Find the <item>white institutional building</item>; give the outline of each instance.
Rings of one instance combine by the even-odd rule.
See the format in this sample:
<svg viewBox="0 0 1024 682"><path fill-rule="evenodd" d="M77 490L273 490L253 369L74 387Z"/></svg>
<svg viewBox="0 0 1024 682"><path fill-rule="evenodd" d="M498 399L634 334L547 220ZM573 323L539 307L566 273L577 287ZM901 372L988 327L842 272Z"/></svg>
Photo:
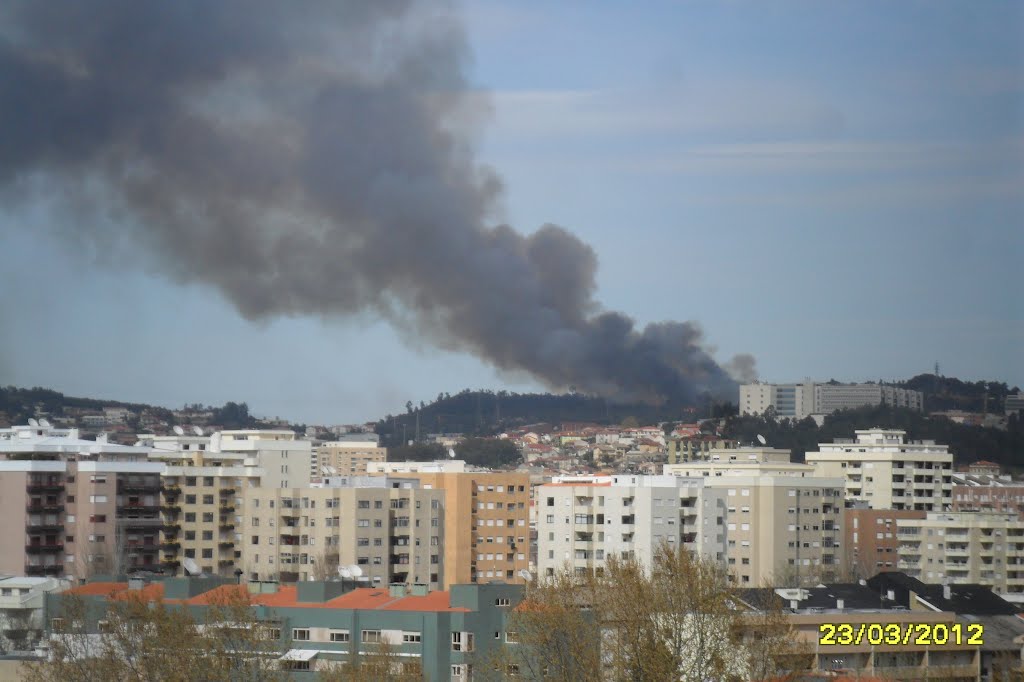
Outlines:
<svg viewBox="0 0 1024 682"><path fill-rule="evenodd" d="M740 414L760 415L772 407L778 417L801 419L814 414L830 414L838 410L883 404L923 411L923 396L922 392L873 383L860 384L816 383L809 380L799 384L779 384L757 383L740 385Z"/></svg>

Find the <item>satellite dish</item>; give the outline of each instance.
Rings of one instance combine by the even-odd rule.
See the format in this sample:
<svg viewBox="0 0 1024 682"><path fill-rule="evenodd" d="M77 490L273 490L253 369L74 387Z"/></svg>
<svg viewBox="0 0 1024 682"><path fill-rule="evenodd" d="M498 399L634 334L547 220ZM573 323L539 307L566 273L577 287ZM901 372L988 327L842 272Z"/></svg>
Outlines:
<svg viewBox="0 0 1024 682"><path fill-rule="evenodd" d="M185 557L182 562L185 570L188 574L193 576L200 575L201 571L199 567L196 563L193 558L189 557Z"/></svg>
<svg viewBox="0 0 1024 682"><path fill-rule="evenodd" d="M34 418L29 418L28 421L29 425L33 427L37 427L39 426L39 422Z"/></svg>
<svg viewBox="0 0 1024 682"><path fill-rule="evenodd" d="M351 577L351 571L346 567L339 567L338 570L339 575L344 579Z"/></svg>
<svg viewBox="0 0 1024 682"><path fill-rule="evenodd" d="M352 565L348 567L348 569L352 577L357 578L361 577L363 574L363 570L357 565Z"/></svg>
<svg viewBox="0 0 1024 682"><path fill-rule="evenodd" d="M203 436L204 434L203 429L199 426L193 426L192 429L195 435L198 436Z"/></svg>
<svg viewBox="0 0 1024 682"><path fill-rule="evenodd" d="M448 450L448 454L449 458L453 459L457 456L453 448L449 447Z"/></svg>
<svg viewBox="0 0 1024 682"><path fill-rule="evenodd" d="M45 428L51 428L51 424L47 419L43 418L38 420L39 425L40 425Z"/></svg>
<svg viewBox="0 0 1024 682"><path fill-rule="evenodd" d="M176 435L180 436L184 435L184 431L182 427L180 425L176 425L174 426L173 427L173 431Z"/></svg>
<svg viewBox="0 0 1024 682"><path fill-rule="evenodd" d="M533 576L527 569L523 569L518 572L519 577L528 582L532 581Z"/></svg>
<svg viewBox="0 0 1024 682"><path fill-rule="evenodd" d="M767 444L767 442L764 436L760 434L757 434L757 439L762 446Z"/></svg>

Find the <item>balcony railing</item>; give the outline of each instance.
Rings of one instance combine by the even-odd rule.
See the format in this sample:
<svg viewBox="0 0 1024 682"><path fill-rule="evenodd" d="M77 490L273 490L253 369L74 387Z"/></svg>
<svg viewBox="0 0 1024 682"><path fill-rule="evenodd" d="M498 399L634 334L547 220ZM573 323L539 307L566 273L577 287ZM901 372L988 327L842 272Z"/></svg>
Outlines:
<svg viewBox="0 0 1024 682"><path fill-rule="evenodd" d="M26 531L31 534L38 533L58 531L62 531L65 527L63 523L56 521L33 521L29 520L26 525Z"/></svg>
<svg viewBox="0 0 1024 682"><path fill-rule="evenodd" d="M176 541L166 541L160 544L160 548L165 551L170 552L177 552L180 548L180 542Z"/></svg>
<svg viewBox="0 0 1024 682"><path fill-rule="evenodd" d="M64 546L63 543L52 543L48 544L27 544L25 548L26 553L30 554L49 553L59 552L63 551Z"/></svg>
<svg viewBox="0 0 1024 682"><path fill-rule="evenodd" d="M60 502L29 502L25 509L29 513L62 513L66 506Z"/></svg>
<svg viewBox="0 0 1024 682"><path fill-rule="evenodd" d="M125 528L155 528L164 526L164 520L157 516L153 517L145 518L121 518L117 519L118 524Z"/></svg>
<svg viewBox="0 0 1024 682"><path fill-rule="evenodd" d="M25 571L27 576L40 575L59 575L63 573L63 567L61 564L39 565L33 565L31 564L26 566Z"/></svg>
<svg viewBox="0 0 1024 682"><path fill-rule="evenodd" d="M26 489L29 494L51 493L56 492L63 492L65 487L63 482L32 482L27 485Z"/></svg>

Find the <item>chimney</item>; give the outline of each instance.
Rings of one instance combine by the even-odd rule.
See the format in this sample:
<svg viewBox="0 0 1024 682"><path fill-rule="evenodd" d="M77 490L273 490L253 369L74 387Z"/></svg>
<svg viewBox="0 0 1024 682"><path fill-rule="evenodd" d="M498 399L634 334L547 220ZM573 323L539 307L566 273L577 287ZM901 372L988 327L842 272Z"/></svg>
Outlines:
<svg viewBox="0 0 1024 682"><path fill-rule="evenodd" d="M894 589L888 589L887 592L886 598L890 601L895 601L895 593Z"/></svg>
<svg viewBox="0 0 1024 682"><path fill-rule="evenodd" d="M952 597L952 592L950 584L943 584L943 598L946 600L950 600Z"/></svg>
<svg viewBox="0 0 1024 682"><path fill-rule="evenodd" d="M838 610L843 610L845 605L844 600L842 599L837 599L836 604L837 611Z"/></svg>

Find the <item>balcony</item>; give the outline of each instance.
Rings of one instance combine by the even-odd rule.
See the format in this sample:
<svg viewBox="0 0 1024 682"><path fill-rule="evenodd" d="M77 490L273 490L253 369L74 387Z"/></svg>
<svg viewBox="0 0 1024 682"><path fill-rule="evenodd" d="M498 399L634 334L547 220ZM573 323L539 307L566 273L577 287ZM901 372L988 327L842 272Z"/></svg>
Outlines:
<svg viewBox="0 0 1024 682"><path fill-rule="evenodd" d="M298 582L299 575L298 572L290 571L281 571L279 574L279 581L282 583L293 583Z"/></svg>
<svg viewBox="0 0 1024 682"><path fill-rule="evenodd" d="M220 549L229 549L234 547L235 543L232 541L221 541L218 545Z"/></svg>
<svg viewBox="0 0 1024 682"><path fill-rule="evenodd" d="M27 554L33 554L54 553L63 551L64 547L63 543L50 543L48 544L27 544L25 550Z"/></svg>
<svg viewBox="0 0 1024 682"><path fill-rule="evenodd" d="M160 563L162 567L165 571L175 572L180 565L180 561L176 560L168 560L166 559Z"/></svg>
<svg viewBox="0 0 1024 682"><path fill-rule="evenodd" d="M178 532L180 532L181 528L180 524L176 523L169 524L165 523L162 527L162 531L165 535L172 536L176 536Z"/></svg>
<svg viewBox="0 0 1024 682"><path fill-rule="evenodd" d="M181 512L181 507L178 505L165 505L161 507L161 511L166 514L170 516L175 516Z"/></svg>
<svg viewBox="0 0 1024 682"><path fill-rule="evenodd" d="M52 564L48 565L26 565L25 572L27 576L50 575L61 575L63 572L63 567L59 564Z"/></svg>
<svg viewBox="0 0 1024 682"><path fill-rule="evenodd" d="M217 562L219 566L227 566L235 564L233 559L221 559Z"/></svg>
<svg viewBox="0 0 1024 682"><path fill-rule="evenodd" d="M121 527L128 528L144 529L151 528L158 528L164 526L164 520L157 516L145 518L120 518L116 520Z"/></svg>
<svg viewBox="0 0 1024 682"><path fill-rule="evenodd" d="M176 485L165 485L160 487L160 492L168 497L176 497L181 494L181 490L180 486Z"/></svg>
<svg viewBox="0 0 1024 682"><path fill-rule="evenodd" d="M235 507L232 505L226 505L219 508L219 512L221 515L232 514L235 512Z"/></svg>
<svg viewBox="0 0 1024 682"><path fill-rule="evenodd" d="M63 483L55 481L53 482L31 482L27 485L26 489L29 494L35 494L58 493L63 492L65 487Z"/></svg>
<svg viewBox="0 0 1024 682"><path fill-rule="evenodd" d="M38 520L34 521L30 519L26 524L26 531L31 534L37 533L63 531L65 527L64 524L56 520Z"/></svg>
<svg viewBox="0 0 1024 682"><path fill-rule="evenodd" d="M222 497L226 497L232 495L236 492L234 488L226 488L219 491L219 495Z"/></svg>
<svg viewBox="0 0 1024 682"><path fill-rule="evenodd" d="M117 494L136 493L156 493L160 491L162 487L158 479L151 481L127 481L119 480L116 487Z"/></svg>
<svg viewBox="0 0 1024 682"><path fill-rule="evenodd" d="M65 505L60 502L50 502L32 501L26 507L26 511L29 513L63 513L65 509Z"/></svg>
<svg viewBox="0 0 1024 682"><path fill-rule="evenodd" d="M150 504L136 503L118 503L116 506L116 511L119 516L123 515L140 514L148 515L157 513L162 509L158 503L154 502Z"/></svg>
<svg viewBox="0 0 1024 682"><path fill-rule="evenodd" d="M222 531L234 530L235 526L233 523L227 523L223 522L219 524L219 529Z"/></svg>
<svg viewBox="0 0 1024 682"><path fill-rule="evenodd" d="M166 541L160 544L160 548L165 551L170 552L177 552L180 548L181 544L177 541Z"/></svg>

